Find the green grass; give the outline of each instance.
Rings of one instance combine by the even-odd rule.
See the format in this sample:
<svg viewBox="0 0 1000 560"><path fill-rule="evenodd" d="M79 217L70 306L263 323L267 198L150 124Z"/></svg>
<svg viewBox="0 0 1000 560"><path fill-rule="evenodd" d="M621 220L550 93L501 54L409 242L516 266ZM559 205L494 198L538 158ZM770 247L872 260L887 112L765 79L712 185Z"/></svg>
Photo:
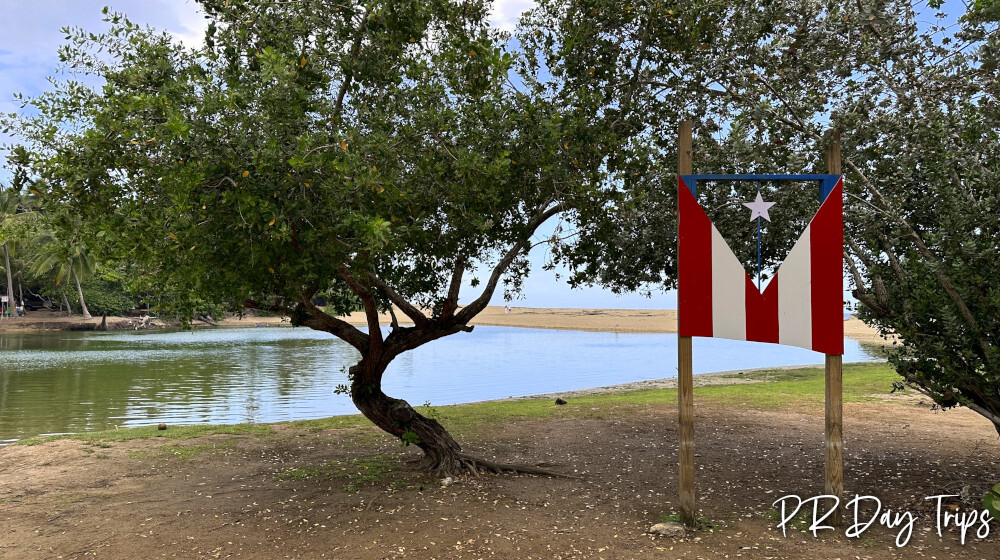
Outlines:
<svg viewBox="0 0 1000 560"><path fill-rule="evenodd" d="M287 426L295 429L318 432L330 429L346 429L371 426L370 422L359 414L358 415L340 416L335 416L326 418L311 420L294 421L286 423Z"/></svg>
<svg viewBox="0 0 1000 560"><path fill-rule="evenodd" d="M458 439L484 434L496 423L541 419L620 417L640 413L649 407L676 406L678 393L673 388L573 397L564 405L556 405L549 399L515 399L460 405L434 406L425 405L415 407L418 412L438 418ZM721 385L695 388L695 400L700 404L771 410L800 410L807 408L822 411L825 395L823 367L809 367L786 370L770 370L750 372L738 377L763 380L768 382L734 385ZM270 425L242 424L221 426L172 426L161 432L154 426L111 431L28 439L17 443L24 445L32 445L59 439L78 439L94 447L105 448L116 442L150 438L187 439L216 434L265 436L280 439L284 437ZM892 382L900 379L887 363L846 364L843 369L844 402L878 401L890 394ZM386 437L359 414L285 423L281 424L296 431L321 432L328 430L349 430L349 437L360 443Z"/></svg>
<svg viewBox="0 0 1000 560"><path fill-rule="evenodd" d="M457 435L461 435L464 429L472 429L498 422L555 418L599 418L632 414L649 406L676 405L678 392L674 389L659 389L567 398L569 404L558 406L548 399L521 399L436 407L438 418ZM695 388L695 401L708 405L733 406L755 409L798 409L815 406L821 412L825 398L825 372L820 366L785 370L770 370L750 372L738 377L761 380L768 382L733 385L715 385ZM876 401L889 394L892 382L900 378L889 365L884 363L846 364L843 369L843 388L844 402Z"/></svg>
<svg viewBox="0 0 1000 560"><path fill-rule="evenodd" d="M103 431L30 438L17 442L18 445L36 445L47 442L66 439L85 441L89 445L105 448L112 447L109 442L123 442L140 439L162 438L167 439L190 439L210 435L222 434L231 435L267 435L272 433L273 429L270 425L262 424L239 424L235 425L217 425L172 426L165 430L158 430L156 426L143 427Z"/></svg>
<svg viewBox="0 0 1000 560"><path fill-rule="evenodd" d="M391 480L393 488L401 486L410 487L404 480L396 480L395 474L399 467L399 458L386 455L376 455L367 457L345 461L329 461L319 465L291 468L278 475L278 480L285 481L321 480L347 479L344 490L350 492L358 492L364 486L373 486Z"/></svg>
<svg viewBox="0 0 1000 560"><path fill-rule="evenodd" d="M703 399L712 404L774 410L807 406L822 407L825 400L825 374L823 368L802 368L789 370L751 372L744 375L750 378L771 379L768 383L702 387L695 389L695 400ZM900 379L887 363L863 363L859 364L848 364L843 367L843 402L882 401L881 395L889 396L892 382Z"/></svg>
<svg viewBox="0 0 1000 560"><path fill-rule="evenodd" d="M130 458L137 460L157 459L164 460L176 460L188 462L197 455L204 453L211 453L221 450L232 449L234 445L232 441L221 441L208 444L185 445L171 444L161 445L152 449L133 451L135 450L127 450L126 455Z"/></svg>
<svg viewBox="0 0 1000 560"><path fill-rule="evenodd" d="M160 457L164 459L175 459L186 462L190 461L195 456L202 453L210 453L222 449L230 448L231 444L223 442L219 444L189 445L184 446L173 444L164 445L158 448Z"/></svg>

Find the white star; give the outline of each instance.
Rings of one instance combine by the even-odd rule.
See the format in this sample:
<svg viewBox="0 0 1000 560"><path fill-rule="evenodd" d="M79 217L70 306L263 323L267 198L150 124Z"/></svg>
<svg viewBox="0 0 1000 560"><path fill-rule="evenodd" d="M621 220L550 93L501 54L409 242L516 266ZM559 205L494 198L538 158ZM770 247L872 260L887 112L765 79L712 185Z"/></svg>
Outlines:
<svg viewBox="0 0 1000 560"><path fill-rule="evenodd" d="M762 198L760 193L758 190L755 201L748 203L743 203L743 205L752 210L750 220L752 221L757 218L761 217L770 222L768 211L769 208L775 204L774 202L765 202Z"/></svg>

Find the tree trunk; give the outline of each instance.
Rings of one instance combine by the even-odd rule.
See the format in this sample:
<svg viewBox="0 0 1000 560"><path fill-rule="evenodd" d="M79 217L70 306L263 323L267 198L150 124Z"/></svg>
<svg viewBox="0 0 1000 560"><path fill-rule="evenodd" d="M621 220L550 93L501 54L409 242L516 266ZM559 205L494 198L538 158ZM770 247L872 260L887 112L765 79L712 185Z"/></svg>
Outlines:
<svg viewBox="0 0 1000 560"><path fill-rule="evenodd" d="M14 300L13 279L10 264L8 245L5 241L3 247L5 262L5 268L7 280L7 288L8 304L12 310L14 306ZM17 315L12 313L12 317Z"/></svg>
<svg viewBox="0 0 1000 560"><path fill-rule="evenodd" d="M363 360L358 364L352 367L351 372L353 380L351 394L354 403L362 414L380 428L406 442L417 445L425 454L420 467L436 476L441 477L458 474L467 468L466 459L461 453L461 448L440 423L433 419L421 415L405 401L387 396L381 389L381 376L386 366L373 366L377 370L367 372L367 376L362 374L370 362ZM363 379L374 374L378 380L373 384L364 384Z"/></svg>
<svg viewBox="0 0 1000 560"><path fill-rule="evenodd" d="M83 317L86 321L92 318L91 314L90 314L85 302L81 284L75 270L72 270L73 277L75 281L78 293L79 300L81 305Z"/></svg>
<svg viewBox="0 0 1000 560"><path fill-rule="evenodd" d="M64 290L60 290L62 296L63 304L65 307L68 316L72 316L72 309L70 306L68 298Z"/></svg>
<svg viewBox="0 0 1000 560"><path fill-rule="evenodd" d="M572 477L537 466L497 463L474 457L462 452L461 447L438 421L419 414L406 401L388 396L381 391L381 377L389 362L372 366L367 357L350 369L352 382L351 393L352 400L361 413L378 427L406 443L418 446L425 453L419 468L437 477L453 476L466 472L477 475L487 472L496 473L518 473L565 477Z"/></svg>

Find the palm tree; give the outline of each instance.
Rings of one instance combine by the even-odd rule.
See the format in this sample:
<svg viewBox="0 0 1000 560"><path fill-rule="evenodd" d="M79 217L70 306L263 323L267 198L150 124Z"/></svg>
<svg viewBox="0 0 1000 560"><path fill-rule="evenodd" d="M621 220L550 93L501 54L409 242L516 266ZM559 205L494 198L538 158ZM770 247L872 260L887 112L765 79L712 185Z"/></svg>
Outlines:
<svg viewBox="0 0 1000 560"><path fill-rule="evenodd" d="M13 276L10 264L10 243L14 235L13 230L11 225L16 217L20 203L20 194L14 190L5 189L0 191L0 240L2 244L4 259L4 268L6 272L7 286L7 301L12 307L14 303Z"/></svg>
<svg viewBox="0 0 1000 560"><path fill-rule="evenodd" d="M92 318L86 306L81 285L81 277L86 278L96 270L96 260L84 243L80 242L75 243L58 238L50 232L46 232L36 238L38 249L35 259L31 266L31 272L36 275L53 274L57 287L72 279L75 283L84 319ZM64 301L68 304L64 294Z"/></svg>

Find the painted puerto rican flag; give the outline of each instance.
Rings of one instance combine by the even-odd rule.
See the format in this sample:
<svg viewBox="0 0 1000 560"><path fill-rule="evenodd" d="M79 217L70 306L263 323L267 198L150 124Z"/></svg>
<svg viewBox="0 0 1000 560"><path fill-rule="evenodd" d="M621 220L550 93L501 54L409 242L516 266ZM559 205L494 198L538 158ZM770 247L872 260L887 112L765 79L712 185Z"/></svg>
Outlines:
<svg viewBox="0 0 1000 560"><path fill-rule="evenodd" d="M797 346L828 354L843 354L844 339L843 318L843 225L842 178L838 180L773 277L761 293L704 211L682 176L679 182L679 223L678 288L679 334L683 336L702 336L775 343Z"/></svg>

